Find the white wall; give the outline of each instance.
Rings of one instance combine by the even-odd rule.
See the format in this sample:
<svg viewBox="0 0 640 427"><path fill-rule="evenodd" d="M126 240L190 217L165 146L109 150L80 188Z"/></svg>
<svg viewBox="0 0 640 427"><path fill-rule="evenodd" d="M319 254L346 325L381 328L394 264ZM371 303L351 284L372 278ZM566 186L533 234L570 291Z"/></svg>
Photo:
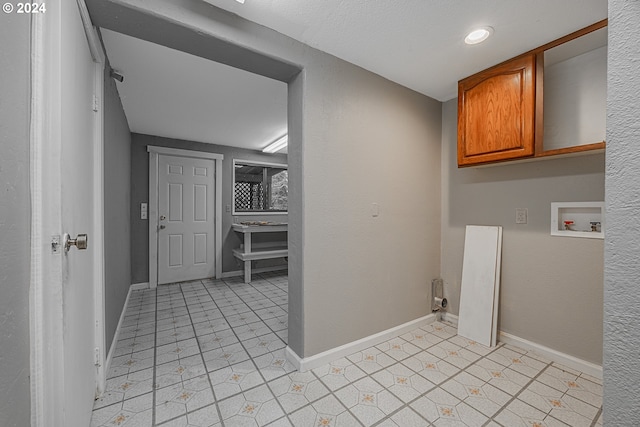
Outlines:
<svg viewBox="0 0 640 427"><path fill-rule="evenodd" d="M442 276L445 282L445 295L450 301L449 311L458 315L465 225L503 225L502 269L499 312L499 328L503 331L596 364L602 364L603 240L550 236L550 203L556 201L604 201L604 156L600 154L572 158L548 159L527 163L503 164L479 168L457 168L457 98L443 104L442 161ZM528 208L528 225L515 224L515 208Z"/></svg>
<svg viewBox="0 0 640 427"><path fill-rule="evenodd" d="M637 426L640 422L640 246L640 125L640 43L640 1L610 0L609 5L609 28L607 154L606 186L607 232L605 250L604 374L604 420L606 426Z"/></svg>
<svg viewBox="0 0 640 427"><path fill-rule="evenodd" d="M29 308L30 216L29 169L29 121L30 67L30 24L28 16L14 14L3 14L0 29L0 39L3 43L0 59L0 155L0 315L0 427L20 427L30 425L30 390L29 386L30 364Z"/></svg>

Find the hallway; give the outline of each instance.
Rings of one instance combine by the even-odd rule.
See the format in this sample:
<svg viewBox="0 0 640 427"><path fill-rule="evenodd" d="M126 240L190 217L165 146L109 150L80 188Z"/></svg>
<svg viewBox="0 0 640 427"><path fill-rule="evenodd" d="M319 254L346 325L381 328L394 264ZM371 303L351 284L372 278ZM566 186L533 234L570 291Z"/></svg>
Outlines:
<svg viewBox="0 0 640 427"><path fill-rule="evenodd" d="M284 354L287 337L287 275L262 273L252 284L244 284L240 278L188 282L132 292L109 373L106 393L95 402L91 426L166 427L189 426L395 426L573 426L602 426L602 386L600 380L553 363L535 354L507 345L489 349L456 335L456 329L443 323L433 323L374 347L305 373L296 373Z"/></svg>

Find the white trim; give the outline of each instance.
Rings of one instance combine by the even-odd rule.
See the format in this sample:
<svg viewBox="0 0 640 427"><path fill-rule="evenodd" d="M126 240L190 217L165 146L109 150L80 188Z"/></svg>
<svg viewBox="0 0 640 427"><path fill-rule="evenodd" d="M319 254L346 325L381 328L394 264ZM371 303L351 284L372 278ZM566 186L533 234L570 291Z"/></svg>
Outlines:
<svg viewBox="0 0 640 427"><path fill-rule="evenodd" d="M135 285L131 285L128 291L121 313L111 344L105 363L105 372L109 371L114 354L123 322L125 317L132 290L134 290Z"/></svg>
<svg viewBox="0 0 640 427"><path fill-rule="evenodd" d="M77 3L87 38L88 45L94 62L101 64L105 64L105 56L100 39L95 28L92 23L89 12L84 0L77 0Z"/></svg>
<svg viewBox="0 0 640 427"><path fill-rule="evenodd" d="M84 0L77 0L77 3L91 55L94 62L94 153L94 189L93 196L94 218L94 228L92 237L94 252L94 283L95 347L98 351L96 370L96 395L101 395L106 389L107 368L105 318L106 307L105 294L105 268L104 245L104 77L105 55L97 30L92 24L87 7Z"/></svg>
<svg viewBox="0 0 640 427"><path fill-rule="evenodd" d="M254 269L252 269L252 273L259 273L279 271L288 270L288 263L283 265L265 267ZM244 270L238 270L232 271L222 273L221 278L229 278L239 276L244 276Z"/></svg>
<svg viewBox="0 0 640 427"><path fill-rule="evenodd" d="M213 160L215 164L215 215L214 219L215 235L215 278L221 278L222 274L222 162L224 158L222 154L192 150L186 150L148 145L147 149L149 156L149 196L148 215L149 237L149 286L152 290L158 286L158 241L157 237L158 217L158 211L159 155L176 156L181 157L207 159Z"/></svg>
<svg viewBox="0 0 640 427"><path fill-rule="evenodd" d="M500 341L506 344L510 344L523 349L533 351L549 359L554 362L558 363L585 373L599 379L603 379L603 371L601 366L553 349L501 331L500 334Z"/></svg>
<svg viewBox="0 0 640 427"><path fill-rule="evenodd" d="M237 212L233 211L231 216L253 216L274 215L288 215L288 211L271 212L267 211L244 212Z"/></svg>
<svg viewBox="0 0 640 427"><path fill-rule="evenodd" d="M153 146L149 145L146 150L150 153L154 153L172 156L177 156L182 157L204 159L223 160L224 156L222 154L207 152L192 150L188 150L171 148L167 147Z"/></svg>
<svg viewBox="0 0 640 427"><path fill-rule="evenodd" d="M157 152L149 151L149 184L148 195L149 199L148 210L149 255L148 265L149 263L149 280L150 288L153 289L157 287L158 281L157 259L158 255L157 229L158 225L158 183L159 155Z"/></svg>
<svg viewBox="0 0 640 427"><path fill-rule="evenodd" d="M119 320L105 363L105 372L109 371L115 349L117 344L124 319L127 311L132 291L149 289L149 283L147 282L141 283L131 284L126 297L121 313Z"/></svg>
<svg viewBox="0 0 640 427"><path fill-rule="evenodd" d="M500 331L499 334L499 341L508 344L527 350L533 351L547 358L552 361L580 371L600 379L602 379L602 366L597 365L592 363L528 340ZM451 324L457 327L458 320L458 316L447 312L441 312L439 318L443 321Z"/></svg>
<svg viewBox="0 0 640 427"><path fill-rule="evenodd" d="M101 394L106 388L106 380L107 372L105 368L106 357L105 353L106 347L105 316L105 266L104 243L104 131L104 111L103 107L104 85L104 63L94 63L94 94L96 98L97 111L94 115L94 187L93 198L94 220L93 242L94 258L94 275L93 282L94 288L95 346L98 350L98 364L96 368L96 393ZM91 31L95 31L91 26Z"/></svg>
<svg viewBox="0 0 640 427"><path fill-rule="evenodd" d="M439 316L438 315L438 320L443 322L448 323L457 328L458 322L458 316L447 312L442 311L438 312Z"/></svg>
<svg viewBox="0 0 640 427"><path fill-rule="evenodd" d="M216 169L215 174L216 180L215 184L216 188L215 201L215 234L216 232L215 241L215 277L220 278L222 274L222 253L223 249L222 244L222 223L223 219L222 212L222 194L223 190L222 183L222 170L223 156L218 154L219 157L215 159L215 165Z"/></svg>
<svg viewBox="0 0 640 427"><path fill-rule="evenodd" d="M47 72L48 62L46 55L48 43L47 35L51 32L47 23L39 14L32 14L31 19L31 63L30 142L30 188L31 203L30 294L30 345L31 427L43 426L46 422L46 406L47 390L52 390L46 377L49 372L45 366L45 344L48 338L45 332L46 318L45 292L43 274L47 264L47 253L44 249L48 242L45 233L45 221L52 221L45 214L43 195L43 179L46 164L44 160L47 156L47 134L46 129L48 118L47 101L49 97L48 90L54 89L46 83L52 80ZM55 286L57 281L53 276L49 284ZM52 16L51 21L58 16Z"/></svg>
<svg viewBox="0 0 640 427"><path fill-rule="evenodd" d="M417 319L355 341L323 352L306 358L300 358L288 345L285 350L285 354L288 361L294 365L299 372L305 372L334 361L354 353L371 347L430 323L436 322L437 318L433 313Z"/></svg>
<svg viewBox="0 0 640 427"><path fill-rule="evenodd" d="M288 164L273 163L253 160L233 159L233 163L234 169L237 162L244 164L256 166L264 166L281 168L288 169Z"/></svg>

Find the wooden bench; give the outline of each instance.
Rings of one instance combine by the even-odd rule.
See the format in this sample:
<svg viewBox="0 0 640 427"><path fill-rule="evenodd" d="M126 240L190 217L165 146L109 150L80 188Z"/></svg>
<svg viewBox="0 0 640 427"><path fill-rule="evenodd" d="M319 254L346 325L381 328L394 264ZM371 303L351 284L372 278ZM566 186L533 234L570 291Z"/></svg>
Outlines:
<svg viewBox="0 0 640 427"><path fill-rule="evenodd" d="M287 242L274 242L263 245L256 244L252 246L252 233L264 233L287 232L288 226L286 223L269 223L264 225L255 225L233 224L232 229L237 232L243 234L243 244L240 248L232 250L234 257L244 262L244 279L245 283L251 283L251 262L257 260L272 259L277 258L288 257L288 253Z"/></svg>

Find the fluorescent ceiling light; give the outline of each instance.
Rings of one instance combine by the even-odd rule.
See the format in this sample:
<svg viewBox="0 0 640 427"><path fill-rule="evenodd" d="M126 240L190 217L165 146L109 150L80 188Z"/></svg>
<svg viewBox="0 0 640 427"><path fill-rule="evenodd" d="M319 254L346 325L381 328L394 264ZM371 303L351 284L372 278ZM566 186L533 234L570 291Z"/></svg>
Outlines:
<svg viewBox="0 0 640 427"><path fill-rule="evenodd" d="M286 134L280 138L267 146L262 151L266 153L274 153L284 148L288 145L288 135Z"/></svg>
<svg viewBox="0 0 640 427"><path fill-rule="evenodd" d="M467 35L465 39L465 43L471 45L480 43L488 38L494 31L492 27L485 27L474 30Z"/></svg>

